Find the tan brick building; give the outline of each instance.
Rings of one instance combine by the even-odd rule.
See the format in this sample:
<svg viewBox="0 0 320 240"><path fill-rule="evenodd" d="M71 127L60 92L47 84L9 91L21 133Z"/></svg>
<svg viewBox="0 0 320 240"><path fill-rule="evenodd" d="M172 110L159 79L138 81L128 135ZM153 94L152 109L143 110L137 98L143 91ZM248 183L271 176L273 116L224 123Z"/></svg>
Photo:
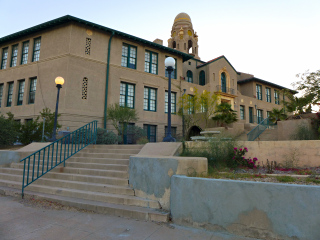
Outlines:
<svg viewBox="0 0 320 240"><path fill-rule="evenodd" d="M54 80L57 76L61 76L66 80L60 92L59 112L61 116L59 121L62 125L62 130L73 130L93 120L98 120L100 127L112 129L111 123L106 121L106 110L108 105L116 103L137 109L139 120L135 125L146 128L150 141L161 141L164 136L167 119L166 109L168 81L165 70L164 59L169 56L176 59L176 68L172 75L172 102L173 110L172 121L173 131L179 134L182 130L182 119L177 115L179 99L185 88L187 94L192 95L195 87L201 91L220 92L222 101L228 101L238 111L240 122L246 123L254 122L257 115L261 118L267 117L267 113L274 107L278 107L281 99L279 92L283 87L237 71L223 55L208 62L201 61L198 55L198 37L194 30L189 16L183 12L176 16L168 44L169 48L162 45L162 40L157 39L152 42L115 30L68 15L4 37L0 38L0 108L1 115L11 111L17 120L25 121L36 117L43 108L47 107L54 111L57 91Z"/></svg>

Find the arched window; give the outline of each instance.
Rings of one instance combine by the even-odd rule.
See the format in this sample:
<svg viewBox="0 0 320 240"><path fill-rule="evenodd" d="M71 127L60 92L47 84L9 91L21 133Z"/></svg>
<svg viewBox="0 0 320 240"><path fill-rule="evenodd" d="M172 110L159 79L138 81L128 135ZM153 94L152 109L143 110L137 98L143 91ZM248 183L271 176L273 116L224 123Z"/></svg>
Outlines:
<svg viewBox="0 0 320 240"><path fill-rule="evenodd" d="M193 45L191 40L188 40L188 52L189 54L192 53L192 45ZM191 52L190 50L191 48Z"/></svg>
<svg viewBox="0 0 320 240"><path fill-rule="evenodd" d="M221 91L226 93L226 75L223 71L223 73L221 73Z"/></svg>
<svg viewBox="0 0 320 240"><path fill-rule="evenodd" d="M187 82L193 83L193 75L192 71L188 70L187 73Z"/></svg>
<svg viewBox="0 0 320 240"><path fill-rule="evenodd" d="M176 47L176 42L174 40L173 43L172 48L175 49Z"/></svg>
<svg viewBox="0 0 320 240"><path fill-rule="evenodd" d="M202 70L199 74L199 85L200 85L204 86L205 84L205 72Z"/></svg>

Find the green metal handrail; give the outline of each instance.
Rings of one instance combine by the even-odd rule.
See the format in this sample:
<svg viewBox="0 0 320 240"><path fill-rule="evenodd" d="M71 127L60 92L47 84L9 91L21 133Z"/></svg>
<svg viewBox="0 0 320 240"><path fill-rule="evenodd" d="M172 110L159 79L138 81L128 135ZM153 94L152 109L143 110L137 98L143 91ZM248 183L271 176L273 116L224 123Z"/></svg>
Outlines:
<svg viewBox="0 0 320 240"><path fill-rule="evenodd" d="M253 129L247 134L247 140L249 141L253 141L265 131L269 126L270 125L269 118L266 118L262 121Z"/></svg>
<svg viewBox="0 0 320 240"><path fill-rule="evenodd" d="M22 199L24 196L24 188L25 188L45 174L53 169L62 163L63 163L65 167L65 161L72 156L90 144L95 144L97 136L97 121L95 120L72 132L62 138L55 141L43 148L24 158L19 162L24 162L23 178L22 183ZM42 160L42 166L40 170L40 163ZM31 160L32 162L33 160L32 167L30 165ZM36 157L38 162L36 165ZM45 159L46 161L46 167L45 164Z"/></svg>

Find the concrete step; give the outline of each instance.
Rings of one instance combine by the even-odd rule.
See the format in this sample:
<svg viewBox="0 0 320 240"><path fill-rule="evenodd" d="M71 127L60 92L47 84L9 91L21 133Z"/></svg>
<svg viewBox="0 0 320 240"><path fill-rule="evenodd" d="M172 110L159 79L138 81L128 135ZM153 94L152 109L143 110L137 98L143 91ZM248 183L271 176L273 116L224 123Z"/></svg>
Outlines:
<svg viewBox="0 0 320 240"><path fill-rule="evenodd" d="M44 178L42 177L36 180L36 184L40 185L57 187L61 187L65 188L82 190L87 191L91 191L104 193L108 193L124 195L134 196L134 191L130 188L127 186L110 185L106 184L93 183L74 181L64 180L60 179L56 179ZM20 187L22 182L22 177L21 175L17 175L1 173L0 176L0 186L2 181L12 181L20 183ZM29 177L30 182L31 181L31 177Z"/></svg>
<svg viewBox="0 0 320 240"><path fill-rule="evenodd" d="M79 168L98 169L105 170L124 171L128 171L128 165L114 164L110 164L94 163L78 162L74 162L70 159L67 159L65 165L66 167ZM39 165L44 165L46 170L47 162L47 160L40 160L40 164ZM38 164L38 160L33 161L29 163L34 164L37 166ZM51 166L51 161L49 161L49 166ZM18 164L22 164L24 163L20 163ZM54 163L55 165L55 160Z"/></svg>
<svg viewBox="0 0 320 240"><path fill-rule="evenodd" d="M120 153L90 153L81 151L72 156L90 158L102 158L121 159L129 159L131 155L132 156L136 154ZM59 159L61 157L59 156L64 157L64 154L62 153L58 153L58 155L54 152L53 156L51 152L49 154L49 158L52 159L52 158L57 159L55 158ZM48 158L48 154L47 151L44 155L46 160ZM41 152L40 154L40 158L41 160L43 156L43 152ZM38 159L39 157L38 153L37 155L36 153L35 159ZM33 160L34 157L33 156L29 158L32 160ZM66 155L67 157L67 154Z"/></svg>
<svg viewBox="0 0 320 240"><path fill-rule="evenodd" d="M124 178L107 177L101 176L84 175L76 174L62 173L58 172L50 171L40 178L49 178L65 180L70 181L77 181L93 183L107 184L114 185L123 186L127 186L128 184L128 179ZM18 175L22 176L23 172L23 169L15 168L0 168L0 175L2 174L1 173Z"/></svg>
<svg viewBox="0 0 320 240"><path fill-rule="evenodd" d="M122 159L104 158L94 158L78 157L74 156L70 158L66 161L79 162L93 163L102 164L112 164L129 165L129 159Z"/></svg>
<svg viewBox="0 0 320 240"><path fill-rule="evenodd" d="M134 155L138 154L140 151L140 149L120 149L114 148L110 149L98 148L97 149L93 148L86 148L82 150L81 151L81 152L92 153L116 153L116 154L120 153L124 153Z"/></svg>
<svg viewBox="0 0 320 240"><path fill-rule="evenodd" d="M135 144L134 146L134 144L120 145L116 144L110 145L97 144L93 144L86 147L86 148L103 149L103 148L108 149L142 149L144 145L143 144L139 145Z"/></svg>
<svg viewBox="0 0 320 240"><path fill-rule="evenodd" d="M89 175L98 176L111 177L124 178L128 179L128 172L126 171L103 170L99 169L93 169L79 168L67 167L63 167L63 164L60 164L60 165L51 170L51 171L78 174ZM22 169L24 168L24 164L20 163L12 163L11 166L13 168L17 168ZM42 173L42 164L40 164L34 166L34 174L35 176L39 165L39 173ZM30 164L29 169L29 174L32 174L33 170L33 166L34 165ZM44 172L47 168L47 165L44 165ZM26 171L27 173L27 168Z"/></svg>
<svg viewBox="0 0 320 240"><path fill-rule="evenodd" d="M114 204L134 206L145 207L157 209L161 207L158 201L150 200L145 199L134 196L123 195L117 194L107 193L103 193L90 191L86 191L75 189L71 189L59 187L48 186L44 186L37 184L37 181L27 187L27 190L37 192L56 195L68 197L71 197L95 201L110 203ZM21 189L21 183L15 181L1 180L0 182L1 186L10 187L18 189Z"/></svg>
<svg viewBox="0 0 320 240"><path fill-rule="evenodd" d="M30 198L50 201L64 205L92 211L103 214L107 214L122 217L126 217L136 219L149 221L166 222L169 220L169 213L158 209L154 209L132 206L121 205L89 200L82 199L71 197L67 197L48 194L41 193L37 193L27 190L26 189L25 193L25 198ZM13 188L5 187L0 187L0 194L21 197L21 192Z"/></svg>

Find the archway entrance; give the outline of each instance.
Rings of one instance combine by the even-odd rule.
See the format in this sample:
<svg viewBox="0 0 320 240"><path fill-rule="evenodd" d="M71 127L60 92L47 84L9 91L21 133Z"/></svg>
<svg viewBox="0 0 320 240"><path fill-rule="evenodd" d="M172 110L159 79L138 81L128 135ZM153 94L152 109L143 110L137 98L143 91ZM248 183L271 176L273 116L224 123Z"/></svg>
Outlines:
<svg viewBox="0 0 320 240"><path fill-rule="evenodd" d="M187 135L187 141L190 141L192 136L200 136L200 132L203 131L197 126L192 126L189 131Z"/></svg>

